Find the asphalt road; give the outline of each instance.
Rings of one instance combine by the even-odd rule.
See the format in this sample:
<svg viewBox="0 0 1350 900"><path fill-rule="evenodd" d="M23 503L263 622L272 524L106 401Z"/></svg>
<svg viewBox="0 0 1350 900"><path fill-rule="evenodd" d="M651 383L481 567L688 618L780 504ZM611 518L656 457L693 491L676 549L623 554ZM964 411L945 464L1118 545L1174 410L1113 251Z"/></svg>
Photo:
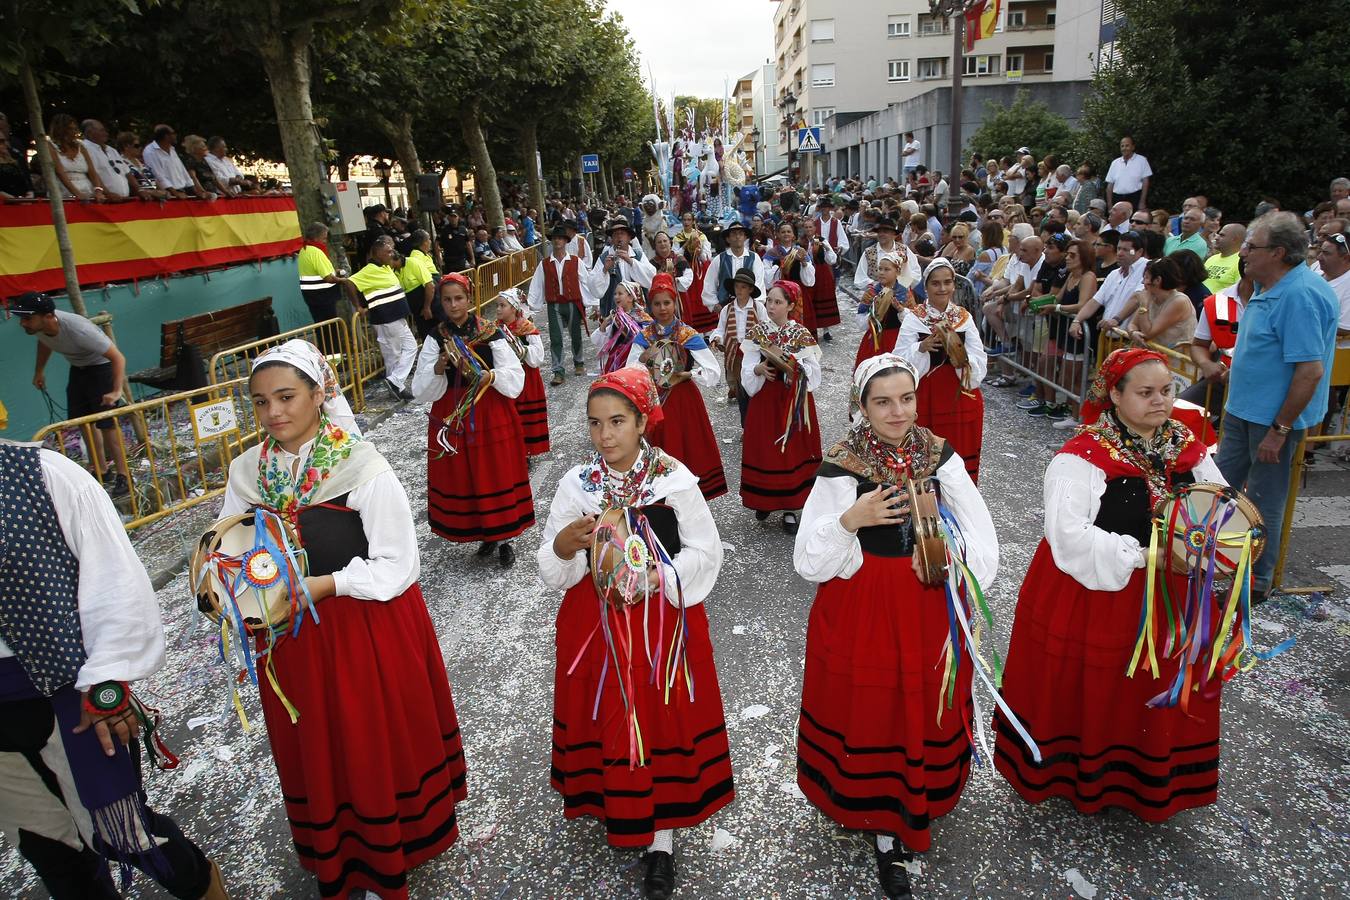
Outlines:
<svg viewBox="0 0 1350 900"><path fill-rule="evenodd" d="M1350 483L1345 467L1321 463L1307 490L1322 499L1302 510L1290 571L1298 582L1336 584L1335 594L1276 598L1257 613L1257 636L1268 645L1295 634L1295 649L1230 683L1225 691L1219 803L1151 826L1121 812L1083 818L1060 800L1030 807L989 768L975 770L957 809L934 825L934 850L921 856L914 886L917 897L1182 897L1186 898L1345 897L1350 890L1350 612L1345 598L1350 572L1350 528L1342 512ZM554 617L560 597L537 582L534 557L541 527L520 537L517 568L507 572L431 535L419 513L423 589L438 629L465 738L470 798L460 809L462 839L451 851L411 873L414 898L639 897L639 855L610 850L596 822L563 820L560 800L548 784ZM774 519L758 525L733 493L711 504L728 553L718 586L707 602L735 766L737 801L705 824L676 833L679 896L690 898L878 897L869 842L838 829L804 801L795 786L795 734L807 617L813 592L791 569L791 541ZM227 673L215 660L213 640L193 617L181 574L159 591L170 647L169 666L142 690L168 717L167 737L183 758L178 770L148 776L152 804L175 817L220 864L235 897L250 900L315 896L291 848L256 694L244 691L256 731L245 735L228 704ZM1064 434L1014 409L1011 390L989 390L982 484L1002 542L1002 570L990 593L997 620L994 641L1005 648L1017 589L1041 533L1041 473ZM534 464L532 478L541 523L558 478L587 452L582 403L587 379L571 377L549 394L554 451ZM418 508L424 495L424 412L401 406L370 435L390 459ZM825 440L834 440L843 427L849 369L859 335L845 327L825 349L825 381L818 399ZM6 846L0 852L0 897L45 897L24 863ZM738 482L739 440L734 407L709 400L733 491ZM128 897L164 897L153 883L138 877ZM185 523L181 540L194 541L200 526Z"/></svg>

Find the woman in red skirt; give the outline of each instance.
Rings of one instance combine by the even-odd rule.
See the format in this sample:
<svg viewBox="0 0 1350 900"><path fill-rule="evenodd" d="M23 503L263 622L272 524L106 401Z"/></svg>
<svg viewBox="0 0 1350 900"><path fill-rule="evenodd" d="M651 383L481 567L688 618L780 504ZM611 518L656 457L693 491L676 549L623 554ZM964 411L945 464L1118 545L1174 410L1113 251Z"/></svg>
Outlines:
<svg viewBox="0 0 1350 900"><path fill-rule="evenodd" d="M628 360L628 367L646 367L660 364L656 348L672 343L677 345L676 371L653 377L659 385L664 382L662 403L664 418L654 426L649 436L653 444L679 459L697 476L705 499L711 500L727 492L727 486L719 447L711 425L699 386L714 387L721 381L721 371L716 359L704 338L678 318L676 285L668 274L660 273L653 279L648 298L649 311L654 321L635 336Z"/></svg>
<svg viewBox="0 0 1350 900"><path fill-rule="evenodd" d="M681 292L681 315L690 326L704 335L717 326L717 314L705 306L703 300L703 290L711 258L711 249L708 239L697 229L694 214L687 212L681 216L682 230L673 238L675 247L682 255L692 279L687 289Z"/></svg>
<svg viewBox="0 0 1350 900"><path fill-rule="evenodd" d="M1220 682L1217 678L1188 698L1188 709L1149 701L1168 689L1179 670L1179 660L1158 655L1155 678L1145 671L1128 678L1144 601L1152 514L1173 488L1194 482L1225 483L1206 447L1183 424L1170 419L1173 385L1163 355L1144 349L1115 350L1102 364L1082 413L1088 426L1068 441L1047 467L1044 484L1045 532L1021 588L1003 681L1003 697L1039 745L1044 758L1038 765L1016 743L1002 714L996 716L996 767L1024 799L1035 803L1054 796L1067 798L1080 812L1095 813L1112 806L1127 809L1146 821L1162 821L1182 810L1212 803L1217 799L1220 727ZM1186 577L1167 573L1171 597L1185 597ZM1165 632L1168 625L1159 602L1154 624Z"/></svg>
<svg viewBox="0 0 1350 900"><path fill-rule="evenodd" d="M803 303L803 313L802 324L815 335L817 328L816 315L811 289L816 283L817 272L811 249L801 244L795 226L790 222L784 221L776 228L774 240L764 255L765 283L772 284L782 280L792 281L802 287Z"/></svg>
<svg viewBox="0 0 1350 900"><path fill-rule="evenodd" d="M769 321L753 325L741 345L744 355L740 375L741 389L750 398L744 427L740 493L744 505L755 512L756 521L765 521L773 511L783 510L783 529L790 534L798 533L798 515L811 489L821 458L821 445L813 395L821 380L821 352L815 338L800 322L802 298L796 283L779 281L769 290L765 303ZM790 375L767 361L762 348L772 349L795 365Z"/></svg>
<svg viewBox="0 0 1350 900"><path fill-rule="evenodd" d="M515 407L521 423L527 456L546 454L550 448L546 392L540 368L546 357L541 334L530 318L527 298L518 289L508 288L499 294L497 300L497 321L521 364L524 372L524 383L521 393L515 400Z"/></svg>
<svg viewBox="0 0 1350 900"><path fill-rule="evenodd" d="M453 273L444 277L437 290L445 321L423 344L412 388L418 403L432 403L428 433L428 521L433 532L455 543L481 542L477 554L482 558L497 552L502 567L511 567L516 557L509 540L534 524L535 518L522 426L513 402L524 387L524 369L500 328L472 312L469 283L466 277Z"/></svg>
<svg viewBox="0 0 1350 900"><path fill-rule="evenodd" d="M262 505L287 517L296 527L309 564L306 585L317 616L276 639L269 658L277 679L258 678L265 719L294 843L301 864L315 875L319 897L346 898L350 892L371 891L384 900L407 899L406 871L448 849L458 838L455 804L466 798L464 754L444 662L419 586L419 556L412 512L402 485L374 445L362 439L330 367L314 345L295 339L256 358L249 384L255 411L267 436L232 462L221 514L228 517Z"/></svg>
<svg viewBox="0 0 1350 900"><path fill-rule="evenodd" d="M625 368L601 377L591 387L586 411L595 452L590 461L569 470L557 487L538 554L540 577L550 588L566 591L556 619L556 659L551 783L563 796L565 817L593 816L604 823L609 844L618 847L644 847L644 896L663 900L674 890L673 829L698 825L735 799L728 741L704 602L714 587L723 559L720 537L695 475L642 437L662 415L653 382L645 369ZM624 544L625 560L603 584L608 596L602 601L593 576L591 554L598 540L606 553L617 551L614 536L596 529L601 514L623 507L642 517L642 524Z"/></svg>
<svg viewBox="0 0 1350 900"><path fill-rule="evenodd" d="M834 268L838 260L837 252L818 232L810 236L808 246L811 252L815 275L815 283L809 290L809 301L812 305L815 323L820 332L820 339L826 341L831 340L828 329L841 323L840 310L836 287Z"/></svg>
<svg viewBox="0 0 1350 900"><path fill-rule="evenodd" d="M977 328L969 312L953 302L956 290L956 272L949 261L940 257L931 262L924 271L923 284L926 291L926 302L917 306L905 317L896 346L896 354L904 357L919 373L922 380L918 393L918 424L942 435L963 459L972 481L978 482L983 432L984 401L980 386L987 372L987 356ZM947 336L960 343L966 357L964 362L948 357Z"/></svg>
<svg viewBox="0 0 1350 900"><path fill-rule="evenodd" d="M987 508L958 455L939 437L916 424L918 375L901 357L886 353L865 361L854 374L854 394L861 405L853 429L827 452L805 506L793 553L796 572L819 586L809 619L798 741L798 784L809 801L842 827L875 833L879 881L888 898L910 893L906 860L930 847L930 822L955 808L970 769L972 713L970 660L962 653L956 672L940 665L949 636L948 599L943 583L923 584L913 559L914 530L909 521L908 481L933 482L965 539L965 562L981 585L989 587L998 567L998 542Z"/></svg>
<svg viewBox="0 0 1350 900"><path fill-rule="evenodd" d="M855 358L855 368L865 360L879 354L893 352L906 311L915 304L909 290L900 280L905 267L899 253L884 252L877 255L878 281L872 282L864 289L858 308L858 322L863 334Z"/></svg>

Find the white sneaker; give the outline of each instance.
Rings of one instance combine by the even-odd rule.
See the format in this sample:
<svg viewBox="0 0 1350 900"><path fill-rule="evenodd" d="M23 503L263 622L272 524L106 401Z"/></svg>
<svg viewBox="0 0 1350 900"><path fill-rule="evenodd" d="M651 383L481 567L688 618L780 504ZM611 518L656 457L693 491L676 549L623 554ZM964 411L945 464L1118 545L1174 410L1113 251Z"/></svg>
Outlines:
<svg viewBox="0 0 1350 900"><path fill-rule="evenodd" d="M1080 424L1076 417L1072 416L1067 416L1063 418L1054 420L1051 424L1054 429L1067 430L1075 428Z"/></svg>

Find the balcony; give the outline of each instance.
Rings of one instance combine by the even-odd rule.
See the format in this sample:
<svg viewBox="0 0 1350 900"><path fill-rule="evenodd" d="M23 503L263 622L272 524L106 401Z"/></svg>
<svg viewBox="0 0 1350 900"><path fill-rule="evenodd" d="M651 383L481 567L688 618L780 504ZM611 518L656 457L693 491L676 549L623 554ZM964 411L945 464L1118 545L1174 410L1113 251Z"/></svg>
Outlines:
<svg viewBox="0 0 1350 900"><path fill-rule="evenodd" d="M1042 21L1040 22L1026 22L1016 25L1008 24L1005 30L1010 33L1019 33L1048 30L1053 31L1056 26L1052 23Z"/></svg>

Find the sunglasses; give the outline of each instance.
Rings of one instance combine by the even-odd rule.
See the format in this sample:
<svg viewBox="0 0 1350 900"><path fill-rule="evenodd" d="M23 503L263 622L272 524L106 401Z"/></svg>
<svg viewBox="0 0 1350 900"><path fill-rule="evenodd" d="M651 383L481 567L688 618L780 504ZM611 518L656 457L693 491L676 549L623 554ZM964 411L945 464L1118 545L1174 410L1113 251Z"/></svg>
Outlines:
<svg viewBox="0 0 1350 900"><path fill-rule="evenodd" d="M1137 225L1148 226L1152 225L1151 220L1144 220L1132 219L1130 224Z"/></svg>

